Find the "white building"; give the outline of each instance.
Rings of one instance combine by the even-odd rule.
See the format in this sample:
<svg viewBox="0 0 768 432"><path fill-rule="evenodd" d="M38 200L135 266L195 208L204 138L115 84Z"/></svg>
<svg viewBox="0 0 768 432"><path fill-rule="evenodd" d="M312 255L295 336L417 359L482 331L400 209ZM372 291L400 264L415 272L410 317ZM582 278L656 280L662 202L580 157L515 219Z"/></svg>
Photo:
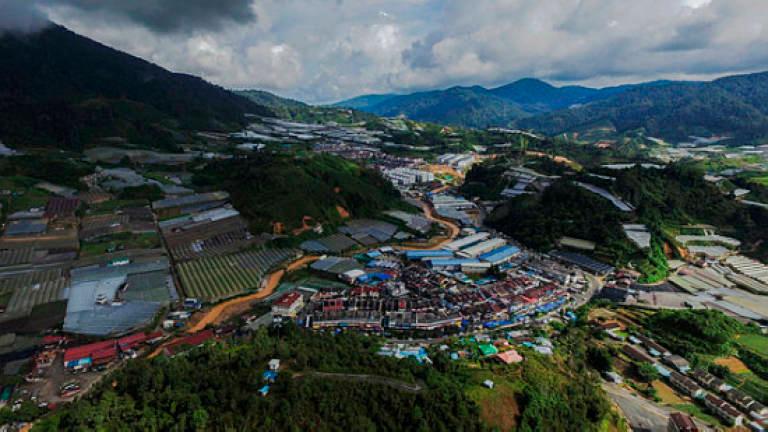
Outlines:
<svg viewBox="0 0 768 432"><path fill-rule="evenodd" d="M426 171L407 168L395 168L383 171L383 175L389 179L395 185L409 185L432 182L436 179L433 173Z"/></svg>

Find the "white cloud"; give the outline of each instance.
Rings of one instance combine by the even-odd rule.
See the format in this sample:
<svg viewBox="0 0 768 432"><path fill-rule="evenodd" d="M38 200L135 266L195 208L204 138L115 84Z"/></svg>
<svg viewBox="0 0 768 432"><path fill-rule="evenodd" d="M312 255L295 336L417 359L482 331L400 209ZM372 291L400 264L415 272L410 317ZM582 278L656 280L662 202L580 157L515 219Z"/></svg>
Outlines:
<svg viewBox="0 0 768 432"><path fill-rule="evenodd" d="M257 87L315 102L326 102L368 92L407 91L459 85L496 85L530 75L559 82L606 84L663 78L699 78L731 73L768 69L768 31L763 17L768 16L768 1L762 0L412 0L252 0L250 7L255 20L239 20L230 13L212 24L189 28L177 23L198 22L203 5L195 11L194 19L170 21L170 27L158 31L157 24L167 22L142 9L142 15L127 15L123 8L114 13L106 6L94 11L75 7L87 2L68 0L65 8L50 0L29 0L40 2L48 16L80 33L178 71L200 75L219 84L236 88Z"/></svg>

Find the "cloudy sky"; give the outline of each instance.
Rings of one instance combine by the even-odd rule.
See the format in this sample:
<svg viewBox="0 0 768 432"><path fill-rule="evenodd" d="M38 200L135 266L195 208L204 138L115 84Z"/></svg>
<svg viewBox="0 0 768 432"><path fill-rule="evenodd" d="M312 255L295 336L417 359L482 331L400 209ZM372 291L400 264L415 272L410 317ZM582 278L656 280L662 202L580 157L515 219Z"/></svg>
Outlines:
<svg viewBox="0 0 768 432"><path fill-rule="evenodd" d="M500 85L522 77L536 77L557 83L604 85L658 79L707 79L726 74L768 70L768 0L184 0L0 0L0 29L31 31L48 19L101 42L149 60L172 70L199 75L213 82L231 88L261 88L314 103L334 101L365 93L404 92L461 85Z"/></svg>

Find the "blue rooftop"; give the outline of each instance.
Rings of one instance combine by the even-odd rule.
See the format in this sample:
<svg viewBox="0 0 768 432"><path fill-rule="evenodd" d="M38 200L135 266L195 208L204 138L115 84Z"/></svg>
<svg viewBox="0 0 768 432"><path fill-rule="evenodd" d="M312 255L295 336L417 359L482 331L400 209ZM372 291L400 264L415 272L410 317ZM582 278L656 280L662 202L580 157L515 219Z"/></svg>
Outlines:
<svg viewBox="0 0 768 432"><path fill-rule="evenodd" d="M481 255L479 257L482 261L495 262L508 258L520 253L520 249L514 246L506 245Z"/></svg>
<svg viewBox="0 0 768 432"><path fill-rule="evenodd" d="M441 250L415 250L411 251L406 251L406 257L409 259L416 259L434 257L453 257L453 252L449 251Z"/></svg>
<svg viewBox="0 0 768 432"><path fill-rule="evenodd" d="M432 259L426 260L433 266L457 266L469 264L473 264L480 263L480 260L476 259L462 259L452 258L450 259Z"/></svg>

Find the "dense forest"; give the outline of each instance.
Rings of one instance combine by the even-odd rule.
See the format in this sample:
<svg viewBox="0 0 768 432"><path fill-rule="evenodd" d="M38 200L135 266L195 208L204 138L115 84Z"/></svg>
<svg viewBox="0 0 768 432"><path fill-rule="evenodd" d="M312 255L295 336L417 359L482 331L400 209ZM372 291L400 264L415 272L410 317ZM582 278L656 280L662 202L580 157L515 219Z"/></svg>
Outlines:
<svg viewBox="0 0 768 432"><path fill-rule="evenodd" d="M735 236L744 242L744 252L760 259L768 258L768 211L762 208L744 205L726 195L715 185L703 179L704 172L691 164L679 163L662 170L637 167L617 172L608 170L598 172L614 177L615 181L606 181L582 175L574 177L606 188L634 205L636 209L632 216L618 211L606 200L574 185L564 178L557 181L543 193L519 196L498 207L487 219L487 223L534 248L545 250L552 248L561 236L570 236L598 242L596 254L621 265L632 259L652 281L664 276L665 268L662 249L663 242L668 239L668 229L691 223L711 224L719 228L722 234ZM489 199L498 197L498 192L507 184L501 176L504 171L500 164L492 163L476 167L467 174L467 182L463 189L466 195ZM654 235L651 250L646 254L638 254L639 250L629 243L621 228L621 223L630 221L644 223Z"/></svg>
<svg viewBox="0 0 768 432"><path fill-rule="evenodd" d="M678 163L661 170L636 167L622 172L617 177L613 190L636 206L636 212L641 221L658 233L663 227L693 223L711 224L719 228L724 235L732 235L742 240L745 245L745 252L761 259L768 257L768 210L741 204L725 194L715 185L703 179L704 172L690 164Z"/></svg>
<svg viewBox="0 0 768 432"><path fill-rule="evenodd" d="M0 158L0 177L13 177L17 176L30 177L77 189L84 188L79 178L94 173L94 166L80 160L67 158L53 153L34 155L23 155Z"/></svg>
<svg viewBox="0 0 768 432"><path fill-rule="evenodd" d="M416 93L384 99L375 105L363 109L374 114L390 117L402 115L415 120L435 122L445 124L480 128L507 124L510 119L518 118L527 114L519 105L505 99L498 97L479 87L453 87L446 90L440 90Z"/></svg>
<svg viewBox="0 0 768 432"><path fill-rule="evenodd" d="M372 354L378 340L360 335L339 335L310 333L290 326L281 329L279 336L259 330L250 342L232 341L231 344L197 349L178 357L134 361L114 373L85 398L70 406L64 407L35 427L39 431L80 431L99 430L122 431L146 430L190 431L194 430L325 431L394 431L404 429L428 431L482 431L476 406L464 396L460 387L445 374L411 360L402 361ZM326 379L310 376L309 370L372 374L420 383L424 388L417 392L409 392L378 384ZM269 360L276 357L282 359L282 370L267 396L260 396L257 390L264 385L262 374Z"/></svg>
<svg viewBox="0 0 768 432"><path fill-rule="evenodd" d="M555 182L540 195L523 195L512 199L495 210L485 221L490 225L529 246L544 251L554 248L558 239L564 236L570 236L596 242L600 247L596 252L615 262L626 262L637 250L627 240L621 228L621 224L623 216L610 202L563 179Z"/></svg>
<svg viewBox="0 0 768 432"><path fill-rule="evenodd" d="M378 119L375 115L350 109L309 105L300 101L281 97L265 91L257 90L240 90L235 93L248 99L257 104L268 108L278 117L298 122L315 123L333 122L342 123L353 123L377 121Z"/></svg>
<svg viewBox="0 0 768 432"><path fill-rule="evenodd" d="M272 114L267 108L196 77L173 73L155 65L78 35L62 27L52 24L46 29L30 34L4 33L0 35L0 100L0 135L5 143L14 147L51 146L80 150L86 146L100 143L106 138L119 138L134 144L171 150L176 149L179 142L188 142L191 136L187 131L202 130L230 130L245 124L245 113Z"/></svg>
<svg viewBox="0 0 768 432"><path fill-rule="evenodd" d="M768 108L765 103L768 86L768 72L724 78L706 83L671 83L650 88L643 87L620 93L616 96L581 106L519 120L518 126L535 129L551 135L570 131L601 122L607 122L620 132L642 128L646 134L672 140L686 140L691 135L725 135L734 137L738 142L749 142L768 135Z"/></svg>
<svg viewBox="0 0 768 432"><path fill-rule="evenodd" d="M205 165L196 171L193 180L196 186L228 190L236 207L249 221L255 231L271 231L273 222L281 222L287 229L301 227L303 217L308 216L321 223L340 223L342 218L336 206L341 206L354 217L374 217L384 210L406 206L393 186L376 172L335 156L315 154L293 157L286 155L259 154L249 157L215 162Z"/></svg>
<svg viewBox="0 0 768 432"><path fill-rule="evenodd" d="M596 431L605 430L612 421L613 416L610 405L595 376L595 372L588 367L588 354L587 349L589 336L585 329L578 328L569 328L558 340L556 359L550 360L530 355L523 370L523 378L525 385L521 400L523 407L517 430L522 432L547 431Z"/></svg>
<svg viewBox="0 0 768 432"><path fill-rule="evenodd" d="M607 98L635 88L665 85L668 83L661 81L632 85L627 85L598 89L579 86L571 86L557 87L535 78L525 78L496 88L487 88L479 86L460 87L398 95L394 94L374 95L366 95L339 102L335 106L355 108L378 115L389 116L405 115L414 120L428 121L468 127L508 126L514 120Z"/></svg>
<svg viewBox="0 0 768 432"><path fill-rule="evenodd" d="M478 407L466 394L467 387L480 384L468 382L477 369L450 360L444 352L433 352L434 365L422 365L413 360L401 360L375 355L380 339L355 333L314 333L289 325L279 329L260 329L248 338L236 338L211 346L194 349L176 357L133 361L110 375L85 397L54 412L36 425L34 431L149 430L187 431L197 430L324 431L488 431L488 426L481 423ZM517 416L515 422L517 431L599 431L616 421L609 404L587 364L586 333L583 328L571 329L558 341L557 354L551 358L526 351L526 361L523 365L507 366L489 363L484 365L499 381L514 376ZM376 382L365 382L316 375L316 371L375 375L395 382L416 383L422 390L411 391ZM281 372L266 397L256 391L264 385L262 374L271 358L281 358Z"/></svg>
<svg viewBox="0 0 768 432"><path fill-rule="evenodd" d="M510 180L503 175L507 169L507 164L503 160L498 162L485 163L474 166L466 175L463 183L460 188L460 192L465 196L471 199L476 198L483 200L498 200L502 191L510 185Z"/></svg>

